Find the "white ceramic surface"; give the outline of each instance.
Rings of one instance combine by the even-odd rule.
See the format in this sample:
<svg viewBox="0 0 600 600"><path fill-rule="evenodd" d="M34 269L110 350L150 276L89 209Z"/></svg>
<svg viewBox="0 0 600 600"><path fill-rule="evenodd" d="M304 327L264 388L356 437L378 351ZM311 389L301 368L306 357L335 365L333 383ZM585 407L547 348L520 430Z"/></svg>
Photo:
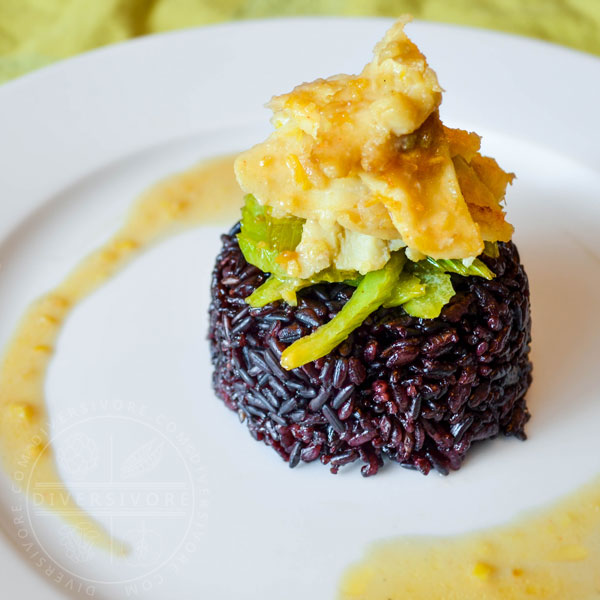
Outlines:
<svg viewBox="0 0 600 600"><path fill-rule="evenodd" d="M0 481L0 578L3 598L196 599L269 599L332 598L341 571L373 541L406 533L452 533L497 524L570 491L600 473L597 430L600 419L599 365L600 301L600 144L600 61L589 56L532 40L463 28L415 22L408 31L428 57L446 91L441 115L448 124L478 131L484 138L483 149L519 175L508 196L508 211L532 286L534 383L528 398L533 417L528 427L529 441L497 440L476 450L459 473L426 477L391 466L367 481L352 467L335 477L317 463L290 471L275 453L255 441L212 394L206 335L209 274L221 227L204 227L168 241L148 252L77 309L63 331L47 385L53 434L64 475L83 505L136 548L131 558L118 559L81 543L60 520L29 507L5 478ZM269 129L264 101L302 81L361 68L390 21L377 19L298 19L234 24L149 37L77 57L0 87L0 343L4 346L24 309L116 229L132 200L150 184L205 157L241 149L263 138Z"/></svg>

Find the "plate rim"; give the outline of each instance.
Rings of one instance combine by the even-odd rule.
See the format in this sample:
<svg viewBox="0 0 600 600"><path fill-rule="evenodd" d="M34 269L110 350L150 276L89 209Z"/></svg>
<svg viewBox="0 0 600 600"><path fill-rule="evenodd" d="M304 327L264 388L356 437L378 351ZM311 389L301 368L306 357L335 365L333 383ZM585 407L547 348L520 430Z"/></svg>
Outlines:
<svg viewBox="0 0 600 600"><path fill-rule="evenodd" d="M115 53L122 52L125 48L157 43L182 35L194 35L205 31L226 32L230 30L243 29L256 26L278 26L290 24L329 21L370 22L393 23L397 18L386 16L325 15L321 16L278 16L221 22L150 33L90 49L65 58L61 58L49 64L6 81L0 84L0 101L4 91L23 85L27 85L39 76L45 77L52 72L70 68L71 64L77 64ZM575 58L591 59L597 63L597 67L600 68L600 56L589 52L556 42L522 34L489 28L426 19L414 18L410 24L430 26L466 32L477 32L500 38L511 39L516 42L530 44L534 47L545 47L550 50L562 52Z"/></svg>
<svg viewBox="0 0 600 600"><path fill-rule="evenodd" d="M21 89L27 91L31 86L44 85L58 73L68 72L72 69L79 69L81 64L89 64L98 58L121 54L126 48L167 43L169 39L189 35L196 36L209 30L218 32L236 30L258 25L278 26L282 23L289 24L305 23L309 25L314 22L337 21L376 23L392 23L393 19L382 17L300 17L296 18L283 18L261 19L190 28L146 36L100 48L63 60L0 86L0 107L6 94L22 94ZM517 35L479 28L416 20L415 25L454 30L474 32L500 39L513 38L536 47L551 48L578 58L583 57L587 59L592 58L596 67L600 69L600 58L589 54L552 43ZM4 240L4 236L0 234L0 240ZM45 583L44 578L38 578ZM2 146L0 139L0 151ZM38 205L35 210L42 206Z"/></svg>

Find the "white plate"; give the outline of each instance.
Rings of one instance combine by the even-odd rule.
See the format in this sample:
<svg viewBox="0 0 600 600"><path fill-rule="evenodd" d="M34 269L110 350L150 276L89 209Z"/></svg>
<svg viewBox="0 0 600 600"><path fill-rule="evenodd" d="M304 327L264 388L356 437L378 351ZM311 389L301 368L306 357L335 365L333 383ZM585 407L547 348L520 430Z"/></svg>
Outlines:
<svg viewBox="0 0 600 600"><path fill-rule="evenodd" d="M0 519L6 535L0 546L2 597L91 597L117 599L140 595L145 598L332 598L341 571L374 540L406 533L451 533L505 522L524 509L544 504L600 473L597 437L600 409L597 384L600 289L600 145L596 136L600 128L600 60L540 42L464 28L418 23L408 29L430 60L447 92L442 109L445 122L484 134L484 150L519 175L508 197L509 216L532 284L535 381L528 398L532 414L527 443L502 439L481 446L457 474L427 477L392 466L367 481L353 467L335 477L317 463L291 471L273 452L255 441L211 392L209 355L205 339L209 270L218 246L218 229L204 227L155 247L78 308L63 332L48 380L49 405L58 453L97 465L87 474L68 461L62 467L69 484L90 511L137 547L132 559L117 559L77 542L59 519L31 512L31 523L20 521L22 501L5 479L0 487ZM390 22L384 20L300 19L234 24L145 38L71 59L0 88L0 342L6 343L27 303L59 281L77 261L114 231L135 196L156 180L208 156L238 150L262 139L269 129L264 101L306 79L359 70ZM127 485L110 471L144 443L160 449L148 469Z"/></svg>

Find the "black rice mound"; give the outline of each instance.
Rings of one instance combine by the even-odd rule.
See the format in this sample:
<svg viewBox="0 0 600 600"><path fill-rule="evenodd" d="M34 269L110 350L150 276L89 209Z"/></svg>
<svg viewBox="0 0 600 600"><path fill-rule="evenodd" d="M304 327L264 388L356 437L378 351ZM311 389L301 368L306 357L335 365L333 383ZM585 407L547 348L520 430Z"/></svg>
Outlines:
<svg viewBox="0 0 600 600"><path fill-rule="evenodd" d="M332 318L350 297L354 289L344 284L320 284L299 292L297 308L279 301L253 310L244 301L268 276L245 261L235 237L238 225L222 238L223 246L212 275L209 337L214 368L213 385L218 397L246 423L252 436L272 447L291 466L319 460L335 473L342 466L360 459L364 477L376 474L386 458L427 474L432 468L444 474L459 468L473 443L503 434L525 440L524 427L530 416L523 398L531 382L530 343L530 305L528 281L514 243L499 243L499 258L479 257L498 275L491 282L478 277L451 276L456 294L437 319L410 318L401 308L377 310L328 356L291 371L285 371L278 362L284 348Z"/></svg>

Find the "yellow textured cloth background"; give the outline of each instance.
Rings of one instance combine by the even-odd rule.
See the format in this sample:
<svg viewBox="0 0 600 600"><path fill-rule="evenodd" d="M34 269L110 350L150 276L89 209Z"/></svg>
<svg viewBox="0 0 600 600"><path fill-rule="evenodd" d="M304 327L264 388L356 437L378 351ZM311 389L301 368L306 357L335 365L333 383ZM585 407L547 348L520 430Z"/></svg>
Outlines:
<svg viewBox="0 0 600 600"><path fill-rule="evenodd" d="M492 28L541 38L600 54L600 0L0 0L0 82L7 80L60 59L100 46L145 34L230 20L298 15L365 15L396 16L408 11L417 18Z"/></svg>

